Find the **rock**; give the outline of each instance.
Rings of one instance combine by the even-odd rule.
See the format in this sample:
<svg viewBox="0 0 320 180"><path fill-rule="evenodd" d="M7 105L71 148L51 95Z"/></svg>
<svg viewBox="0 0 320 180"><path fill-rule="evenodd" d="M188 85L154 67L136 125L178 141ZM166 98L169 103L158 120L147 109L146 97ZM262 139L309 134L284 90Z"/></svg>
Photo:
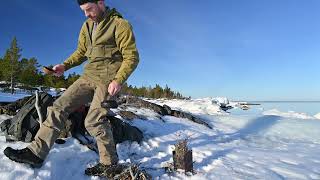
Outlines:
<svg viewBox="0 0 320 180"><path fill-rule="evenodd" d="M171 109L168 105L164 104L163 107L167 114L170 115L172 114L172 110Z"/></svg>
<svg viewBox="0 0 320 180"><path fill-rule="evenodd" d="M122 110L117 113L123 118L127 120L139 119L140 117L134 113L130 111L124 111Z"/></svg>

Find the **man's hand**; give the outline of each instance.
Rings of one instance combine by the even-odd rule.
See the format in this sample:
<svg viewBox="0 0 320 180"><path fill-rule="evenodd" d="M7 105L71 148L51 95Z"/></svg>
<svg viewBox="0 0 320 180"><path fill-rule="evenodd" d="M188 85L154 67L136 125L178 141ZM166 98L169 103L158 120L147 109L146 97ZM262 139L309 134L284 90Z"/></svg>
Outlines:
<svg viewBox="0 0 320 180"><path fill-rule="evenodd" d="M109 85L108 88L108 92L110 96L113 96L117 94L121 89L121 85L117 82L113 80Z"/></svg>
<svg viewBox="0 0 320 180"><path fill-rule="evenodd" d="M65 66L62 64L59 64L55 65L52 69L55 71L53 75L57 76L58 77L62 76L63 75L65 70Z"/></svg>

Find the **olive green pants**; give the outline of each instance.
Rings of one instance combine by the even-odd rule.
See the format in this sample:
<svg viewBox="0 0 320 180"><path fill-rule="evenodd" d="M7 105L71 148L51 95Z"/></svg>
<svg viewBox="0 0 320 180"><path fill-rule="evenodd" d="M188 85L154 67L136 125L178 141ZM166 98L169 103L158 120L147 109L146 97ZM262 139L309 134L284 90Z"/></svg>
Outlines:
<svg viewBox="0 0 320 180"><path fill-rule="evenodd" d="M82 105L92 102L85 120L85 126L89 133L96 138L101 163L108 165L117 163L118 159L110 124L105 118L109 110L101 107L101 103L107 98L108 92L108 87L104 84L94 83L89 79L82 77L75 82L54 102L53 106L48 107L47 119L43 123L36 135L34 140L28 147L33 153L42 159L45 159L54 143L59 136L61 131L65 128L66 121L69 115Z"/></svg>

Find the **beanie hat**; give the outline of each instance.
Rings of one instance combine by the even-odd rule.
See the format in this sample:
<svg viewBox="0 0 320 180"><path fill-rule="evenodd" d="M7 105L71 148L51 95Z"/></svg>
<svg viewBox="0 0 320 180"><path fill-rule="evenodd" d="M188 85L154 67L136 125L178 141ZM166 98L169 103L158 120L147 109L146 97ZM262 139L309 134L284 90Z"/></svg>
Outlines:
<svg viewBox="0 0 320 180"><path fill-rule="evenodd" d="M82 5L89 2L94 3L95 3L101 0L77 0L79 5Z"/></svg>

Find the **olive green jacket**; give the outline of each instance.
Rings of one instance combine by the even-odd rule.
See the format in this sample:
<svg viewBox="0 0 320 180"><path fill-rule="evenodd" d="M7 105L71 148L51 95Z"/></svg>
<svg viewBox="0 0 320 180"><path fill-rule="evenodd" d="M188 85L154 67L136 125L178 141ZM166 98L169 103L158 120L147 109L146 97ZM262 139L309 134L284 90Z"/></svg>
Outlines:
<svg viewBox="0 0 320 180"><path fill-rule="evenodd" d="M77 50L63 63L67 70L82 63L88 59L88 62L85 66L83 76L87 77L95 81L107 84L114 80L121 84L123 84L135 69L139 61L139 55L136 47L135 38L131 26L127 20L123 19L119 13L114 9L110 10L108 7L103 19L102 19L96 27L94 35L92 35L94 26L94 22L90 19L87 19L82 26L79 37Z"/></svg>

